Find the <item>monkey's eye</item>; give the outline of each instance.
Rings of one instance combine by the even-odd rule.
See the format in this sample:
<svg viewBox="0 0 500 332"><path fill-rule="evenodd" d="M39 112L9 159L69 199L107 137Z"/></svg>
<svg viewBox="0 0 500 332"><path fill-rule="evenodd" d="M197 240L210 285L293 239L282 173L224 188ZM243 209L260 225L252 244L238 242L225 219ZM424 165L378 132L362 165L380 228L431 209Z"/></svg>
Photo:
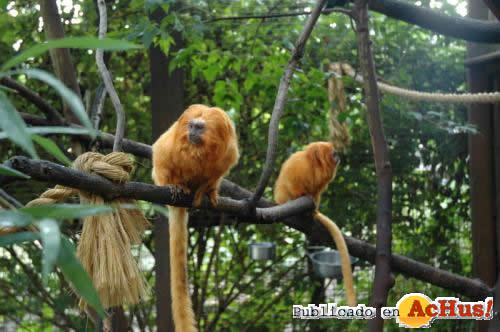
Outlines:
<svg viewBox="0 0 500 332"><path fill-rule="evenodd" d="M201 120L193 120L189 122L189 129L201 130L204 129L205 125L205 123Z"/></svg>

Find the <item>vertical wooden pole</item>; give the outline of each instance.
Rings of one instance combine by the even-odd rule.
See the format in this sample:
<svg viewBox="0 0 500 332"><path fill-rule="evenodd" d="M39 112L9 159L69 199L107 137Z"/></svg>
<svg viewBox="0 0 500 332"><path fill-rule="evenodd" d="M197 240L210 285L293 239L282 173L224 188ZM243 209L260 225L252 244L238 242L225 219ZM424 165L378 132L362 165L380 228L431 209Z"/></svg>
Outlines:
<svg viewBox="0 0 500 332"><path fill-rule="evenodd" d="M184 95L184 71L180 69L176 69L170 74L168 70L170 59L163 52L160 48L152 46L149 50L150 62L153 141L163 133L172 123L176 121L185 108ZM169 234L167 217L159 216L154 225L155 261L155 282L156 304L156 320L158 332L174 332L175 330L172 318L170 280ZM173 36L175 43L172 47L171 51L175 51L183 47L184 43L181 34L176 31L172 31ZM151 19L159 23L165 16L164 11L159 8L151 14Z"/></svg>

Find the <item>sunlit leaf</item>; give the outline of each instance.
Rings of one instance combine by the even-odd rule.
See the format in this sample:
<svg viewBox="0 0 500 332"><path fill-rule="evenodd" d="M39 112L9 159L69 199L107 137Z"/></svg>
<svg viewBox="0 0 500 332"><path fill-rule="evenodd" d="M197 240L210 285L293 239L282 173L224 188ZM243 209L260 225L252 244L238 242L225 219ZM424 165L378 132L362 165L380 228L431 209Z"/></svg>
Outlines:
<svg viewBox="0 0 500 332"><path fill-rule="evenodd" d="M89 276L75 255L75 249L73 244L64 236L61 239L61 249L57 260L57 264L62 271L65 277L71 284L74 289L103 319L107 315L101 303L97 292Z"/></svg>
<svg viewBox="0 0 500 332"><path fill-rule="evenodd" d="M43 246L42 257L42 274L44 281L46 281L49 273L52 271L53 267L56 262L59 255L59 251L61 242L61 236L58 223L53 219L42 219L38 224L40 232L40 238L42 242Z"/></svg>
<svg viewBox="0 0 500 332"><path fill-rule="evenodd" d="M40 145L43 149L49 153L59 161L64 164L68 166L72 163L68 157L62 152L54 141L48 138L43 137L38 135L33 135L32 138L36 143Z"/></svg>
<svg viewBox="0 0 500 332"><path fill-rule="evenodd" d="M28 133L33 134L31 135L37 134L42 135L51 134L74 135L86 135L91 136L98 135L99 132L92 130L87 129L82 127L82 128L69 127L51 126L46 127L42 126L40 127L28 127L27 129ZM4 132L0 132L0 139L4 139L8 137Z"/></svg>
<svg viewBox="0 0 500 332"><path fill-rule="evenodd" d="M70 127L50 126L46 127L40 126L42 127L34 127L28 128L28 132L32 134L38 134L42 135L47 134L57 134L78 135L92 135L96 133L93 129L81 128Z"/></svg>
<svg viewBox="0 0 500 332"><path fill-rule="evenodd" d="M23 227L28 225L32 223L32 219L30 215L23 212L19 210L0 210L0 227Z"/></svg>
<svg viewBox="0 0 500 332"><path fill-rule="evenodd" d="M14 176L26 179L29 179L30 177L30 176L4 165L0 164L0 174L10 176Z"/></svg>
<svg viewBox="0 0 500 332"><path fill-rule="evenodd" d="M112 208L107 206L101 205L91 205L69 204L56 204L52 205L44 205L28 207L20 209L18 210L24 213L30 215L35 218L70 219L79 218L87 216L94 215L111 212Z"/></svg>
<svg viewBox="0 0 500 332"><path fill-rule="evenodd" d="M16 244L20 244L24 242L31 242L40 238L38 233L30 232L18 232L20 233L16 233L0 236L0 247L4 247Z"/></svg>
<svg viewBox="0 0 500 332"><path fill-rule="evenodd" d="M34 158L38 158L30 135L23 120L12 104L10 102L4 92L0 91L0 127L8 138L27 152Z"/></svg>
<svg viewBox="0 0 500 332"><path fill-rule="evenodd" d="M17 65L32 57L40 55L53 48L75 48L94 49L99 48L107 50L124 50L128 49L141 48L141 45L134 44L128 41L112 39L109 38L99 39L95 37L69 37L65 38L52 40L35 45L12 58L3 65L1 70L4 71Z"/></svg>

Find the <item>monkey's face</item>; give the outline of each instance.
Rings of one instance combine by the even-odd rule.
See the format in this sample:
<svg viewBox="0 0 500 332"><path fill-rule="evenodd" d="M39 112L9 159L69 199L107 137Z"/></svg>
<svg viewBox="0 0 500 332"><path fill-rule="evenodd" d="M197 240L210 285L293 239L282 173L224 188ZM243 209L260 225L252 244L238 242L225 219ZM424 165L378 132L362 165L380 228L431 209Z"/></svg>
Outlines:
<svg viewBox="0 0 500 332"><path fill-rule="evenodd" d="M200 144L202 141L202 136L206 128L206 124L204 120L200 118L196 118L191 120L188 122L188 139L191 144Z"/></svg>
<svg viewBox="0 0 500 332"><path fill-rule="evenodd" d="M196 104L190 106L179 119L180 132L183 140L195 147L213 149L217 145L222 145L229 140L231 136L235 136L234 128L230 119L224 111L216 107L209 107L204 105Z"/></svg>
<svg viewBox="0 0 500 332"><path fill-rule="evenodd" d="M334 150L332 152L332 157L334 161L337 166L341 163L341 159L338 153Z"/></svg>

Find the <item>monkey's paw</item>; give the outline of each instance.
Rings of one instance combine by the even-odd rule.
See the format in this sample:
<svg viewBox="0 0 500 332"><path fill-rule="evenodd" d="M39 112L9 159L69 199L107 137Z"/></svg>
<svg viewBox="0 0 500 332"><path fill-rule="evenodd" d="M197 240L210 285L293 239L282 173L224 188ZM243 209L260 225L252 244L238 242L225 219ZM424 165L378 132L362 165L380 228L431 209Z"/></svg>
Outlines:
<svg viewBox="0 0 500 332"><path fill-rule="evenodd" d="M191 194L191 193L190 189L184 186L176 184L177 185L171 185L175 188L174 195L177 196L177 194L181 193L187 195ZM176 199L179 197L173 197Z"/></svg>
<svg viewBox="0 0 500 332"><path fill-rule="evenodd" d="M209 198L213 206L216 207L218 203L218 195L216 190L214 190L209 193Z"/></svg>

